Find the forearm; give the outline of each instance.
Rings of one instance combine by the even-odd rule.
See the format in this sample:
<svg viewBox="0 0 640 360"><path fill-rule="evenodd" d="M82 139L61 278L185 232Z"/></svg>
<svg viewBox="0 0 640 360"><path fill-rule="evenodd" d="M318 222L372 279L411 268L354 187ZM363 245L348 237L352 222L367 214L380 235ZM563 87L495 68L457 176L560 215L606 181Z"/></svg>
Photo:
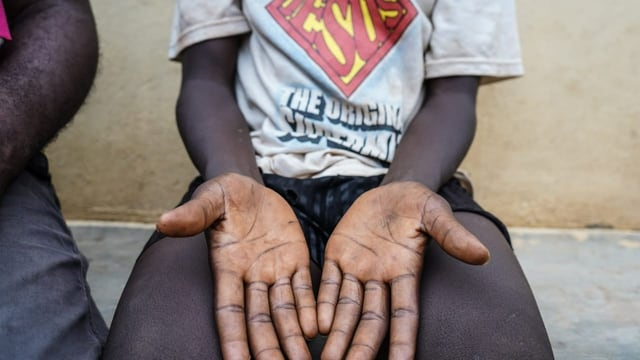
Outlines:
<svg viewBox="0 0 640 360"><path fill-rule="evenodd" d="M427 93L424 105L406 131L396 151L395 157L382 183L388 183L396 181L417 181L435 191L451 177L462 161L472 142L475 132L476 119L475 112L478 81L477 77L453 77L430 80L427 84Z"/></svg>
<svg viewBox="0 0 640 360"><path fill-rule="evenodd" d="M259 173L249 135L249 130L240 113L235 102L235 97L224 87L210 81L194 79L184 82L178 103L177 115L180 132L191 159L198 170L205 179L209 179L221 174L230 172L242 174L260 180Z"/></svg>
<svg viewBox="0 0 640 360"><path fill-rule="evenodd" d="M249 176L261 183L261 180L249 134L249 129L237 105L234 93L235 69L235 62L237 54L237 39L227 38L194 45L183 53L183 77L181 90L176 109L176 114L180 132L193 163L206 180L221 174L231 172Z"/></svg>
<svg viewBox="0 0 640 360"><path fill-rule="evenodd" d="M0 46L0 194L12 179L23 169L30 158L44 147L65 124L69 122L86 97L95 76L98 56L95 26L89 3L85 1L42 0L38 1L13 1L5 2L13 36L13 40Z"/></svg>

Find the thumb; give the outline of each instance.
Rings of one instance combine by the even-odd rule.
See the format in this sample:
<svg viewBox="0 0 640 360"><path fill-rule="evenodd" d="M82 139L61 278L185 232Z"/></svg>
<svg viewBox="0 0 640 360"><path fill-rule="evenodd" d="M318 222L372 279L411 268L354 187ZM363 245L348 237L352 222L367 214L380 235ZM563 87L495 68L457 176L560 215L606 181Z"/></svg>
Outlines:
<svg viewBox="0 0 640 360"><path fill-rule="evenodd" d="M487 263L490 258L490 254L487 248L472 234L460 224L454 216L448 203L439 196L435 194L431 194L427 199L425 203L422 218L422 222L425 227L426 232L439 244L442 249L450 255L464 262L475 265L479 265Z"/></svg>
<svg viewBox="0 0 640 360"><path fill-rule="evenodd" d="M175 237L183 237L195 235L206 230L224 215L225 202L224 197L224 192L220 184L214 181L203 183L196 191L191 200L176 208L166 212L161 215L156 223L156 227L159 232L168 236Z"/></svg>

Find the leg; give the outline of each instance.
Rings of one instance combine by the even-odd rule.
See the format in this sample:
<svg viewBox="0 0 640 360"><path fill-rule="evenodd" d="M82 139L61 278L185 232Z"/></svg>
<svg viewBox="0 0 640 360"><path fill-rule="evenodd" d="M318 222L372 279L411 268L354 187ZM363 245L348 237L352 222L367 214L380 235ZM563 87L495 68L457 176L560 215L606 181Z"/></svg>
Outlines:
<svg viewBox="0 0 640 360"><path fill-rule="evenodd" d="M86 280L87 261L79 252L63 219L52 187L49 181L34 176L28 172L23 172L0 197L0 350L0 359L29 358L84 359L98 358L107 333L107 328L91 297Z"/></svg>
<svg viewBox="0 0 640 360"><path fill-rule="evenodd" d="M457 211L456 216L460 222L480 239L491 252L492 257L488 265L477 267L464 264L450 257L435 244L430 244L426 254L421 289L421 313L417 351L418 357L436 359L552 359L553 355L545 328L532 293L518 262L503 236L492 222L477 214Z"/></svg>
<svg viewBox="0 0 640 360"><path fill-rule="evenodd" d="M221 359L213 312L213 289L205 239L202 234L195 237L182 239L166 238L159 241L145 251L137 262L125 288L114 317L104 353L104 359L121 359L133 356L138 359ZM320 277L320 268L312 262L311 267L314 285L316 292ZM318 338L309 345L319 355L323 342Z"/></svg>
<svg viewBox="0 0 640 360"><path fill-rule="evenodd" d="M104 359L123 359L133 357L137 359L221 359L215 326L213 310L213 290L206 243L203 234L190 238L164 238L147 249L138 260L125 288L114 317L105 349Z"/></svg>

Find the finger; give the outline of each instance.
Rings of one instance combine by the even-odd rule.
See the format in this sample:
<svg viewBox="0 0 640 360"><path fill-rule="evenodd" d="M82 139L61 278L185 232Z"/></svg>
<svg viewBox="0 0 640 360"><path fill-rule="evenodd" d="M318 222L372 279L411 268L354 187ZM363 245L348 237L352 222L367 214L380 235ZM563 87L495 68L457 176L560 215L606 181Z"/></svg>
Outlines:
<svg viewBox="0 0 640 360"><path fill-rule="evenodd" d="M215 274L215 317L223 358L228 359L247 359L249 356L249 350L247 340L247 333L245 323L244 296L243 282L239 276L234 272L222 270L218 270Z"/></svg>
<svg viewBox="0 0 640 360"><path fill-rule="evenodd" d="M329 260L325 260L317 301L318 321L319 332L326 335L331 329L340 290L340 286L342 281L342 274L337 264L333 261Z"/></svg>
<svg viewBox="0 0 640 360"><path fill-rule="evenodd" d="M455 218L448 203L434 192L426 199L422 216L422 222L425 227L425 231L437 242L444 251L456 258L470 264L483 264L487 262L490 256L487 248L472 234L461 225Z"/></svg>
<svg viewBox="0 0 640 360"><path fill-rule="evenodd" d="M291 282L289 278L280 278L269 290L269 296L271 307L271 311L280 342L288 359L311 359L311 357L298 321L296 308L293 291L291 287Z"/></svg>
<svg viewBox="0 0 640 360"><path fill-rule="evenodd" d="M268 286L265 282L253 282L248 284L246 291L247 315L247 322L249 341L253 357L257 359L264 358L283 358L279 343L272 321L269 303Z"/></svg>
<svg viewBox="0 0 640 360"><path fill-rule="evenodd" d="M156 225L158 231L168 236L177 237L191 236L200 233L208 228L224 214L224 195L222 187L216 181L210 181L201 185L191 200L180 206L161 215Z"/></svg>
<svg viewBox="0 0 640 360"><path fill-rule="evenodd" d="M350 274L345 274L343 280L335 316L331 330L324 349L322 353L322 358L335 359L342 359L352 338L356 326L360 318L361 314L363 295L363 290L362 285L356 277Z"/></svg>
<svg viewBox="0 0 640 360"><path fill-rule="evenodd" d="M412 274L406 274L392 280L391 287L391 314L390 337L390 346L389 359L414 359L419 316L418 309L418 279L416 275Z"/></svg>
<svg viewBox="0 0 640 360"><path fill-rule="evenodd" d="M386 335L389 324L388 313L389 315L389 296L387 287L384 283L376 281L370 281L365 284L364 299L361 317L348 353L347 359L371 359L375 358Z"/></svg>
<svg viewBox="0 0 640 360"><path fill-rule="evenodd" d="M304 268L293 274L292 283L299 322L303 332L306 338L310 339L316 336L318 332L316 309L316 304L313 291L310 271L309 268Z"/></svg>

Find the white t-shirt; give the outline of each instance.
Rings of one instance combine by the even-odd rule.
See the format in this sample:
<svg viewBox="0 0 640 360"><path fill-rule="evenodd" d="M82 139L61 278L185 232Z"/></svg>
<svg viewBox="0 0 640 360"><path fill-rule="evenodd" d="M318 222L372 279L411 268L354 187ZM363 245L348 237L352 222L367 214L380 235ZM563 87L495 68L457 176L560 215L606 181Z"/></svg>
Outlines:
<svg viewBox="0 0 640 360"><path fill-rule="evenodd" d="M424 79L458 75L476 75L491 79L522 75L522 67L513 0L184 0L177 0L169 53L170 59L179 59L182 49L205 40L248 33L242 44L238 58L236 94L241 111L252 130L251 135L258 165L263 172L298 178L338 175L379 175L385 173L403 133L420 107L424 94Z"/></svg>

